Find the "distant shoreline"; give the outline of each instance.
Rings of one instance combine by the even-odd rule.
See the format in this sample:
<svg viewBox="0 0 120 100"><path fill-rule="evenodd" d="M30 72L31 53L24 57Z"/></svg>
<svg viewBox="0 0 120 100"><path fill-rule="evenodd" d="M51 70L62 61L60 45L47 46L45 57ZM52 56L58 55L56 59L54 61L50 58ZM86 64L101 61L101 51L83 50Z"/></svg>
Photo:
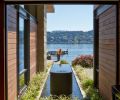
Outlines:
<svg viewBox="0 0 120 100"><path fill-rule="evenodd" d="M94 40L94 34L93 30L85 32L81 31L59 31L47 32L47 44L93 44Z"/></svg>

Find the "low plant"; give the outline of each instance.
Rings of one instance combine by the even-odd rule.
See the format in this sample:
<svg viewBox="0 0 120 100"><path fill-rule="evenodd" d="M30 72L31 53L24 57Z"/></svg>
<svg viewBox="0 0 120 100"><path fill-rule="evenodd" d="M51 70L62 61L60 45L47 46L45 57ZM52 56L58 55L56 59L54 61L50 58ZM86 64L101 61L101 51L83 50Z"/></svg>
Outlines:
<svg viewBox="0 0 120 100"><path fill-rule="evenodd" d="M24 74L22 74L19 79L19 85L20 89L24 86L25 82L24 78Z"/></svg>
<svg viewBox="0 0 120 100"><path fill-rule="evenodd" d="M91 55L82 55L80 56L75 58L72 62L72 66L80 65L85 68L92 68L93 66L93 56Z"/></svg>
<svg viewBox="0 0 120 100"><path fill-rule="evenodd" d="M88 75L87 77L87 74L85 72L84 68L83 68L79 66L75 66L73 67L78 77L81 82L82 87L85 92L86 96L84 99L85 100L103 100L98 91L94 88L93 84L93 80L90 79Z"/></svg>
<svg viewBox="0 0 120 100"><path fill-rule="evenodd" d="M100 96L99 92L98 92L94 89L93 88L93 92L90 98L92 99L90 100L103 100L102 96Z"/></svg>
<svg viewBox="0 0 120 100"><path fill-rule="evenodd" d="M75 66L74 68L77 74L77 75L79 78L81 82L86 79L90 79L89 78L86 73L84 69L85 68L83 68L80 66Z"/></svg>
<svg viewBox="0 0 120 100"><path fill-rule="evenodd" d="M85 89L84 89L87 97L91 100L103 100L99 93L93 86L94 85L90 83L90 85L89 83ZM86 83L82 83L82 85L86 85Z"/></svg>
<svg viewBox="0 0 120 100"><path fill-rule="evenodd" d="M47 61L47 66L48 68L52 66L53 64L52 60L51 62L50 60L48 63Z"/></svg>
<svg viewBox="0 0 120 100"><path fill-rule="evenodd" d="M42 97L38 100L80 100L76 97L73 97L62 95L58 96L52 96L46 97Z"/></svg>
<svg viewBox="0 0 120 100"><path fill-rule="evenodd" d="M36 97L39 93L40 88L42 85L44 81L44 79L46 75L46 70L45 72L41 72L35 75L33 79L32 78L32 82L31 80L30 82L25 93L21 96L20 100L35 100Z"/></svg>
<svg viewBox="0 0 120 100"><path fill-rule="evenodd" d="M83 80L82 83L82 88L85 90L90 87L93 88L93 80L89 79L85 79L87 80Z"/></svg>
<svg viewBox="0 0 120 100"><path fill-rule="evenodd" d="M120 100L120 93L116 93L115 96Z"/></svg>
<svg viewBox="0 0 120 100"><path fill-rule="evenodd" d="M60 60L60 64L68 64L68 61L64 60Z"/></svg>

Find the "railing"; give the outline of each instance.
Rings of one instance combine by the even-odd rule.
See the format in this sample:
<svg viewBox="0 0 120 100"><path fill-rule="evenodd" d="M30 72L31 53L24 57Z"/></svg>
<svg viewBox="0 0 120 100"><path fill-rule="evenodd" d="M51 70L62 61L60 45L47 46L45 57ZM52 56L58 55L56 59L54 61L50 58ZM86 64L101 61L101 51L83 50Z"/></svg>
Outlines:
<svg viewBox="0 0 120 100"><path fill-rule="evenodd" d="M112 100L120 100L120 85L115 85L113 86L112 87Z"/></svg>

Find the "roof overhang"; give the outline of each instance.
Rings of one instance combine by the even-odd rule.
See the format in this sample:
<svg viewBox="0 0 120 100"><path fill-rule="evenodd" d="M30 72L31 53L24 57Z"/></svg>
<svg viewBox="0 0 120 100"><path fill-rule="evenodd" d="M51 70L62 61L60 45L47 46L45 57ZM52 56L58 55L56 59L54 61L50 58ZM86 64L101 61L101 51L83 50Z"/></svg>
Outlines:
<svg viewBox="0 0 120 100"><path fill-rule="evenodd" d="M50 5L47 5L47 13L54 13L55 11L54 6L52 4L48 4Z"/></svg>

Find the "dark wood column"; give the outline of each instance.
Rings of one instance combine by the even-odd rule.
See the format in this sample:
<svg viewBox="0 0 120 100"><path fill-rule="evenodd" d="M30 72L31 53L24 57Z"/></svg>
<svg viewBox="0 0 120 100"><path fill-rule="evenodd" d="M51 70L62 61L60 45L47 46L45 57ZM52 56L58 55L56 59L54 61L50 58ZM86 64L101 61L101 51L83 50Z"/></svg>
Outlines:
<svg viewBox="0 0 120 100"><path fill-rule="evenodd" d="M0 100L5 100L6 95L5 97L4 93L5 95L5 83L4 78L5 74L4 76L5 72L4 74L5 64L5 57L4 59L5 55L4 57L5 51L4 53L5 49L4 44L4 38L5 40L4 35L4 17L5 19L4 14L4 4L3 0L1 1L0 2Z"/></svg>
<svg viewBox="0 0 120 100"><path fill-rule="evenodd" d="M99 62L99 32L98 29L99 29L98 25L99 27L98 22L99 21L97 17L96 10L94 10L94 87L96 88L100 87L98 85L99 81L98 76L99 78L98 74L99 76L99 65L98 60Z"/></svg>

